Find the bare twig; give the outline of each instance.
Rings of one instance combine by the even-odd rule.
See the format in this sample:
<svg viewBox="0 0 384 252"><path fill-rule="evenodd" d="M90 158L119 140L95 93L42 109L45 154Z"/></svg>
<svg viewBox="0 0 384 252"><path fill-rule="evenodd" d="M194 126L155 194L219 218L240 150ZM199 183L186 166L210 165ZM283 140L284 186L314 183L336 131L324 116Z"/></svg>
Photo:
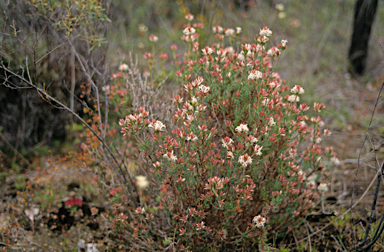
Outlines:
<svg viewBox="0 0 384 252"><path fill-rule="evenodd" d="M366 133L359 153L357 167L354 182L353 180L353 185L351 199L351 216L353 207L352 206L353 202L353 198L354 194L355 186L357 179L358 172L360 167L360 161L362 152L366 141L367 141L369 132L371 128L371 126L373 119L381 93L384 87L384 81L382 84L376 100L374 108L372 112L372 113L368 128ZM355 242L355 240L353 237L353 246ZM351 220L351 225L353 225L352 221L352 217ZM355 237L354 235L352 236ZM376 175L377 177L377 174ZM372 185L372 182L371 183ZM352 231L353 233L353 230Z"/></svg>
<svg viewBox="0 0 384 252"><path fill-rule="evenodd" d="M20 157L25 163L26 164L29 166L31 165L29 161L21 154L19 153L17 149L12 146L9 142L3 135L0 131L0 137L14 152L15 150L16 155Z"/></svg>

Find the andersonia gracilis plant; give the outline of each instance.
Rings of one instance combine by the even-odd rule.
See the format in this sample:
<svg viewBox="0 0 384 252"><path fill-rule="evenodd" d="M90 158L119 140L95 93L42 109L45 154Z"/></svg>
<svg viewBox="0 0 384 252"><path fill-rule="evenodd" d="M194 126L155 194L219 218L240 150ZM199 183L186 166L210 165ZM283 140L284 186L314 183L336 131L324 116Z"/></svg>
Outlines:
<svg viewBox="0 0 384 252"><path fill-rule="evenodd" d="M325 104L315 103L312 107L299 101L305 90L299 85L291 87L285 84L274 69L281 54L288 44L284 39L278 46L268 46L272 32L266 27L260 30L253 44L240 44L237 40L242 28L227 29L217 26L213 28L218 42L210 46L201 46L197 41L199 29L203 29L202 24L192 24L193 16L187 15L188 24L184 27L182 39L186 46L186 52L182 62L178 61L177 47L172 45L174 66L179 68L173 71L181 86L180 92L171 101L174 105L173 123L166 125L157 118L152 118L147 107L140 107L136 113L127 116L120 120L121 130L127 141L137 143L141 154L143 176L138 177L137 182L141 207L128 214L117 210L111 216L117 236L123 242L144 250L174 248L178 251L219 251L223 248L256 248L260 245L265 246L269 238L287 233L290 228L298 225L313 208L321 195L319 190L325 180L322 149L319 144L322 137L332 134L326 129L322 129L323 123L319 115ZM154 55L148 52L145 56L151 69L145 74L151 85L156 85L159 78ZM161 54L160 65L168 60L168 54ZM335 154L328 148L325 153L330 158ZM309 109L315 109L311 117L306 114ZM155 44L157 37L151 36L150 40ZM128 71L127 67L121 66L121 71Z"/></svg>

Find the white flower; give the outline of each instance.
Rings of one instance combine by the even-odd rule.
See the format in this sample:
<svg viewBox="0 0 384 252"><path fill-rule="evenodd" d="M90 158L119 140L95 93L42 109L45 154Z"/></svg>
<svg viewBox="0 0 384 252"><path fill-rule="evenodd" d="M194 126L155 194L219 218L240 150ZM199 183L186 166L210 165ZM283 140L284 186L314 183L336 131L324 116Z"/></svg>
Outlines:
<svg viewBox="0 0 384 252"><path fill-rule="evenodd" d="M211 88L203 85L200 85L199 88L203 93L208 93L208 92L210 89Z"/></svg>
<svg viewBox="0 0 384 252"><path fill-rule="evenodd" d="M261 155L262 155L261 151L263 147L259 145L255 145L254 150L256 153L256 155L260 156Z"/></svg>
<svg viewBox="0 0 384 252"><path fill-rule="evenodd" d="M191 99L191 103L192 105L196 105L198 102L196 98L196 97L193 96Z"/></svg>
<svg viewBox="0 0 384 252"><path fill-rule="evenodd" d="M286 44L289 42L286 40L282 40L281 43L283 47L287 45Z"/></svg>
<svg viewBox="0 0 384 252"><path fill-rule="evenodd" d="M247 124L245 124L241 123L238 127L235 128L235 131L239 133L244 132L246 132L246 134L249 130Z"/></svg>
<svg viewBox="0 0 384 252"><path fill-rule="evenodd" d="M267 53L268 55L273 57L274 56L278 55L280 51L279 52L279 48L278 50L274 45L272 48L267 51Z"/></svg>
<svg viewBox="0 0 384 252"><path fill-rule="evenodd" d="M204 80L200 75L198 78L197 78L193 81L192 82L192 86L194 87L198 86L202 84Z"/></svg>
<svg viewBox="0 0 384 252"><path fill-rule="evenodd" d="M233 142L233 140L231 138L227 137L223 138L225 139L221 139L222 143L222 146L227 149L228 147L229 144L230 146Z"/></svg>
<svg viewBox="0 0 384 252"><path fill-rule="evenodd" d="M34 221L34 216L38 215L39 211L39 208L30 208L32 209L27 209L26 208L25 213L31 221Z"/></svg>
<svg viewBox="0 0 384 252"><path fill-rule="evenodd" d="M126 64L121 64L120 63L119 68L120 71L124 71L128 70L128 65Z"/></svg>
<svg viewBox="0 0 384 252"><path fill-rule="evenodd" d="M244 61L244 55L242 51L240 54L237 54L237 59L240 61Z"/></svg>
<svg viewBox="0 0 384 252"><path fill-rule="evenodd" d="M154 35L150 35L149 40L152 42L157 42L158 41L158 37Z"/></svg>
<svg viewBox="0 0 384 252"><path fill-rule="evenodd" d="M141 208L139 207L135 209L135 213L139 213L137 214L143 213L144 215L145 211L144 207Z"/></svg>
<svg viewBox="0 0 384 252"><path fill-rule="evenodd" d="M261 35L259 36L265 36L267 37L272 35L272 31L267 27L263 27L265 28L261 29L259 34Z"/></svg>
<svg viewBox="0 0 384 252"><path fill-rule="evenodd" d="M268 124L269 126L273 126L276 125L276 124L273 117L270 117Z"/></svg>
<svg viewBox="0 0 384 252"><path fill-rule="evenodd" d="M324 192L328 191L328 187L326 183L320 183L319 187L318 185L318 190L322 192Z"/></svg>
<svg viewBox="0 0 384 252"><path fill-rule="evenodd" d="M248 79L254 80L257 79L261 79L262 77L262 72L261 72L257 70L252 70L248 76Z"/></svg>
<svg viewBox="0 0 384 252"><path fill-rule="evenodd" d="M205 227L203 220L201 223L197 223L197 225L195 226L197 226L196 230L204 229Z"/></svg>
<svg viewBox="0 0 384 252"><path fill-rule="evenodd" d="M294 88L291 89L291 92L294 94L304 94L304 90L301 86L297 85L295 85Z"/></svg>
<svg viewBox="0 0 384 252"><path fill-rule="evenodd" d="M264 98L262 102L261 101L262 105L264 105L265 106L269 104L270 100L269 98Z"/></svg>
<svg viewBox="0 0 384 252"><path fill-rule="evenodd" d="M284 12L279 12L278 14L278 18L282 19L286 17L286 13Z"/></svg>
<svg viewBox="0 0 384 252"><path fill-rule="evenodd" d="M163 155L163 157L171 161L176 161L177 159L177 158L173 153L173 151L169 152L168 152Z"/></svg>
<svg viewBox="0 0 384 252"><path fill-rule="evenodd" d="M155 132L164 131L166 127L161 121L154 121L156 122L151 122L148 126L149 128L153 128Z"/></svg>
<svg viewBox="0 0 384 252"><path fill-rule="evenodd" d="M197 141L198 140L197 136L193 133L190 133L186 138L187 141Z"/></svg>
<svg viewBox="0 0 384 252"><path fill-rule="evenodd" d="M222 33L223 29L221 26L214 26L213 28L213 32L216 33Z"/></svg>
<svg viewBox="0 0 384 252"><path fill-rule="evenodd" d="M252 158L247 154L240 156L238 162L244 167L248 166L248 165L252 164Z"/></svg>
<svg viewBox="0 0 384 252"><path fill-rule="evenodd" d="M284 10L284 5L282 4L276 4L275 7L277 10L282 11Z"/></svg>
<svg viewBox="0 0 384 252"><path fill-rule="evenodd" d="M329 136L333 133L328 129L324 129L324 134L325 136Z"/></svg>
<svg viewBox="0 0 384 252"><path fill-rule="evenodd" d="M109 94L111 91L111 86L107 85L102 87L102 91L107 92Z"/></svg>
<svg viewBox="0 0 384 252"><path fill-rule="evenodd" d="M242 28L240 27L236 27L236 34L240 34L242 32Z"/></svg>
<svg viewBox="0 0 384 252"><path fill-rule="evenodd" d="M184 29L183 32L186 36L192 35L197 31L192 27L188 27Z"/></svg>
<svg viewBox="0 0 384 252"><path fill-rule="evenodd" d="M249 141L253 144L258 142L258 139L252 135L249 135L246 140L247 141Z"/></svg>
<svg viewBox="0 0 384 252"><path fill-rule="evenodd" d="M306 176L305 172L300 169L299 170L297 173L297 175L303 177L304 180L306 178Z"/></svg>
<svg viewBox="0 0 384 252"><path fill-rule="evenodd" d="M227 28L225 32L226 37L227 36L230 36L234 34L235 32L235 30L231 28Z"/></svg>
<svg viewBox="0 0 384 252"><path fill-rule="evenodd" d="M136 176L137 183L139 188L146 188L149 184L149 183L146 177L144 176L138 175L140 176Z"/></svg>
<svg viewBox="0 0 384 252"><path fill-rule="evenodd" d="M333 157L329 160L332 162L337 165L339 165L341 163L338 158L334 157Z"/></svg>
<svg viewBox="0 0 384 252"><path fill-rule="evenodd" d="M307 125L305 121L300 121L299 123L300 127L305 127Z"/></svg>
<svg viewBox="0 0 384 252"><path fill-rule="evenodd" d="M213 53L213 49L209 47L206 47L202 49L202 52L204 56L209 55Z"/></svg>
<svg viewBox="0 0 384 252"><path fill-rule="evenodd" d="M195 119L194 115L190 114L188 116L187 114L187 119L190 123L191 122Z"/></svg>
<svg viewBox="0 0 384 252"><path fill-rule="evenodd" d="M258 215L254 217L252 221L258 228L263 227L266 221L266 219L260 215Z"/></svg>
<svg viewBox="0 0 384 252"><path fill-rule="evenodd" d="M229 151L227 153L227 158L232 159L234 158L234 156L233 152Z"/></svg>
<svg viewBox="0 0 384 252"><path fill-rule="evenodd" d="M246 45L245 43L243 47L245 51L250 51L251 49L251 44L247 43Z"/></svg>
<svg viewBox="0 0 384 252"><path fill-rule="evenodd" d="M296 95L291 95L288 97L288 101L291 102L299 102L300 98Z"/></svg>
<svg viewBox="0 0 384 252"><path fill-rule="evenodd" d="M316 185L316 182L314 180L310 180L307 184L309 188L313 189Z"/></svg>

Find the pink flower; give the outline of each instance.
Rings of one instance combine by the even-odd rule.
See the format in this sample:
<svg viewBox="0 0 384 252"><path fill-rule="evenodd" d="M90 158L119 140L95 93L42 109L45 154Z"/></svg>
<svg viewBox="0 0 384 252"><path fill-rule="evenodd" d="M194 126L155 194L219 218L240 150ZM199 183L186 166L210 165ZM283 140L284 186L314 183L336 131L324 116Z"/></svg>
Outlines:
<svg viewBox="0 0 384 252"><path fill-rule="evenodd" d="M154 43L158 41L158 37L152 34L151 36L150 34L149 40Z"/></svg>
<svg viewBox="0 0 384 252"><path fill-rule="evenodd" d="M317 113L321 112L321 110L325 108L325 104L321 103L322 104L318 103L315 102L314 104L314 108L315 112L319 112Z"/></svg>
<svg viewBox="0 0 384 252"><path fill-rule="evenodd" d="M300 109L304 112L308 110L310 107L306 104L305 103L300 105Z"/></svg>
<svg viewBox="0 0 384 252"><path fill-rule="evenodd" d="M243 166L241 167L245 167L251 164L252 164L252 158L247 154L240 156L238 162L239 160L239 163Z"/></svg>
<svg viewBox="0 0 384 252"><path fill-rule="evenodd" d="M228 36L230 36L234 34L235 32L235 30L231 28L227 28L225 31L225 35Z"/></svg>
<svg viewBox="0 0 384 252"><path fill-rule="evenodd" d="M216 33L222 33L223 32L223 28L220 26L217 25L213 27L213 32Z"/></svg>
<svg viewBox="0 0 384 252"><path fill-rule="evenodd" d="M325 136L329 136L333 133L328 129L324 129L324 134Z"/></svg>
<svg viewBox="0 0 384 252"><path fill-rule="evenodd" d="M182 99L179 95L177 95L174 97L174 101L178 103L181 103L183 101L183 97Z"/></svg>
<svg viewBox="0 0 384 252"><path fill-rule="evenodd" d="M227 149L228 149L228 145L230 145L234 142L233 141L231 138L227 137L223 138L225 139L221 139L222 143L222 146Z"/></svg>
<svg viewBox="0 0 384 252"><path fill-rule="evenodd" d="M295 85L294 88L291 89L291 92L294 94L304 94L304 89L299 85Z"/></svg>
<svg viewBox="0 0 384 252"><path fill-rule="evenodd" d="M268 50L267 54L270 56L272 56L272 57L280 54L280 52L278 48L274 46L272 48Z"/></svg>
<svg viewBox="0 0 384 252"><path fill-rule="evenodd" d="M185 15L185 19L189 21L192 21L194 17L193 15L189 13L190 14Z"/></svg>
<svg viewBox="0 0 384 252"><path fill-rule="evenodd" d="M196 226L197 226L196 230L199 230L205 228L205 227L203 220L201 223L197 223Z"/></svg>
<svg viewBox="0 0 384 252"><path fill-rule="evenodd" d="M186 140L189 141L197 141L198 140L197 136L193 133L191 133L187 135Z"/></svg>
<svg viewBox="0 0 384 252"><path fill-rule="evenodd" d="M135 209L135 213L142 214L140 213L145 213L145 209L143 208L138 207Z"/></svg>
<svg viewBox="0 0 384 252"><path fill-rule="evenodd" d="M184 229L179 229L180 233L180 235L184 235L186 231L185 227Z"/></svg>
<svg viewBox="0 0 384 252"><path fill-rule="evenodd" d="M163 155L163 157L171 161L176 161L177 159L177 157L173 154L173 150L169 152L168 152Z"/></svg>
<svg viewBox="0 0 384 252"><path fill-rule="evenodd" d="M259 145L256 144L254 148L254 150L257 156L258 154L258 156L262 155L261 151L263 147Z"/></svg>
<svg viewBox="0 0 384 252"><path fill-rule="evenodd" d="M74 197L70 197L68 200L64 201L64 204L67 206L71 207L76 206L80 206L81 208L82 204L82 199L80 198ZM112 192L111 193L112 195Z"/></svg>
<svg viewBox="0 0 384 252"><path fill-rule="evenodd" d="M207 55L209 55L213 53L213 49L207 46L206 47L202 49L202 54L206 56Z"/></svg>
<svg viewBox="0 0 384 252"><path fill-rule="evenodd" d="M264 27L262 27L264 28L260 30L259 34L260 36L264 36L268 37L272 35L272 31L266 26Z"/></svg>

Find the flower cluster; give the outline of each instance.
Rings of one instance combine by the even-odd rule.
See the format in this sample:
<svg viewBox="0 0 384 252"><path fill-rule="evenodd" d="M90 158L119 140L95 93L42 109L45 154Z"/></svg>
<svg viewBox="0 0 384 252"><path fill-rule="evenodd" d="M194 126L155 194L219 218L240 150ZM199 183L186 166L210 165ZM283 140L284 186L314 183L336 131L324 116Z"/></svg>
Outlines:
<svg viewBox="0 0 384 252"><path fill-rule="evenodd" d="M83 202L82 198L75 197L71 197L68 199L63 201L66 206L72 207L77 206L81 207Z"/></svg>

